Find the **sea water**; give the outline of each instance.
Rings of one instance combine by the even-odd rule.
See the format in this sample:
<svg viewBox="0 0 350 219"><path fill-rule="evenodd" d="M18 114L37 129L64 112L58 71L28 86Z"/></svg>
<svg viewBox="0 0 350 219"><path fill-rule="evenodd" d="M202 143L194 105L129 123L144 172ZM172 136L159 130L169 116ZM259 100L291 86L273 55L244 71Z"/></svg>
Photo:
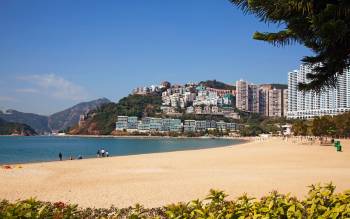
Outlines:
<svg viewBox="0 0 350 219"><path fill-rule="evenodd" d="M133 138L79 137L64 137L42 136L32 136L28 137L16 136L0 136L0 164L21 163L49 161L59 160L58 154L62 153L64 159L76 158L80 155L84 158L96 157L98 150L103 148L108 151L110 156L120 156L153 153L175 151L182 150L199 149L226 146L241 143L241 140L201 138Z"/></svg>

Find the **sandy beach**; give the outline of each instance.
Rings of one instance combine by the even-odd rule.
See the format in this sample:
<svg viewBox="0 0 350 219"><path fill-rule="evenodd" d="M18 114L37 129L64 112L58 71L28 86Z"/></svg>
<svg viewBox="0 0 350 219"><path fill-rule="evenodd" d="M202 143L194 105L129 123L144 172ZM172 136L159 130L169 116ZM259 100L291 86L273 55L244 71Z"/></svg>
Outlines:
<svg viewBox="0 0 350 219"><path fill-rule="evenodd" d="M198 150L104 158L55 162L24 164L21 168L9 169L0 168L0 199L16 200L32 197L45 201L63 201L78 204L85 207L108 207L112 205L119 207L125 207L139 203L149 207L155 207L175 202L184 201L205 197L211 188L224 190L233 198L246 192L252 196L259 197L273 190L277 190L284 193L290 192L301 198L307 193L308 185L320 182L326 183L332 181L337 187L337 191L342 191L350 188L350 141L342 141L343 152L337 152L333 146L306 145L280 139L270 139L266 141L258 141L225 147Z"/></svg>

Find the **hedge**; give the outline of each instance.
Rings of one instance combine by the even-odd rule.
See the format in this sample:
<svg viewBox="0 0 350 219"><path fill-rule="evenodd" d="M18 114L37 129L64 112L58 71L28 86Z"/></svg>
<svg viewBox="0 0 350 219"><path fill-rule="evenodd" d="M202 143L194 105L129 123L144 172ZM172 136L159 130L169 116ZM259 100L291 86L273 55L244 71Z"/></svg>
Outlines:
<svg viewBox="0 0 350 219"><path fill-rule="evenodd" d="M5 200L1 201L0 206L0 218L40 218L44 219L107 218L129 218L134 219L145 218L198 219L202 218L239 219L247 218L251 219L268 218L305 218L309 219L340 218L350 218L350 190L342 193L335 193L335 187L332 183L322 186L319 184L315 185L311 185L307 196L302 201L288 194L281 194L276 191L271 192L266 196L259 199L252 198L245 194L234 200L226 200L227 195L222 191L212 190L205 200L196 200L186 203L173 204L158 208L146 209L137 203L134 207L119 209L114 207L106 208L82 208L77 205L68 204L61 202L54 203L38 201L34 199L21 200L13 203Z"/></svg>

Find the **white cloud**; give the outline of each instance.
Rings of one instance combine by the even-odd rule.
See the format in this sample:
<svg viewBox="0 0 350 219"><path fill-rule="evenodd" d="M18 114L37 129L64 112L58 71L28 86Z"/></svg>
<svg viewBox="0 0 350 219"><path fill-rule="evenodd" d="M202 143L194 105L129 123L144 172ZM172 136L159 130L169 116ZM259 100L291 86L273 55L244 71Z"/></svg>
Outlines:
<svg viewBox="0 0 350 219"><path fill-rule="evenodd" d="M19 89L14 90L18 93L36 93L40 92L36 89L30 88L23 88Z"/></svg>
<svg viewBox="0 0 350 219"><path fill-rule="evenodd" d="M35 89L19 89L25 91L24 90L33 92L35 90L41 93L45 93L54 98L60 99L71 100L85 100L87 97L87 91L81 86L74 83L54 74L45 74L41 75L33 75L17 77L17 79L27 81L37 86Z"/></svg>

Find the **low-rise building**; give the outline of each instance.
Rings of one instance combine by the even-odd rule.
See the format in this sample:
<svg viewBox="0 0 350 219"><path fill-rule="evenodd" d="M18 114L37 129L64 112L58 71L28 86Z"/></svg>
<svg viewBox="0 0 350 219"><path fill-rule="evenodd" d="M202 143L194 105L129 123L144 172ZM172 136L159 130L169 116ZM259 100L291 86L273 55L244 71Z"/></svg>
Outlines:
<svg viewBox="0 0 350 219"><path fill-rule="evenodd" d="M227 129L227 125L224 121L220 121L216 123L217 127L218 130L222 131L226 131Z"/></svg>
<svg viewBox="0 0 350 219"><path fill-rule="evenodd" d="M126 116L118 116L116 124L116 130L122 131L133 132L183 132L181 131L188 132L205 132L206 130L210 130L217 129L223 131L227 130L234 131L238 129L237 124L233 123L226 123L222 121L218 122L214 120L185 120L183 125L180 119L168 118L163 118L145 117L140 120L134 116L130 117Z"/></svg>
<svg viewBox="0 0 350 219"><path fill-rule="evenodd" d="M130 117L129 116L127 120L128 122L128 129L137 129L138 127L138 118L134 116Z"/></svg>
<svg viewBox="0 0 350 219"><path fill-rule="evenodd" d="M151 118L150 121L150 131L153 132L157 132L162 131L162 119L160 118Z"/></svg>
<svg viewBox="0 0 350 219"><path fill-rule="evenodd" d="M191 114L194 113L194 108L195 107L191 106L186 108L186 112L187 114Z"/></svg>
<svg viewBox="0 0 350 219"><path fill-rule="evenodd" d="M226 126L227 130L232 131L236 131L237 129L237 127L236 123L226 123Z"/></svg>
<svg viewBox="0 0 350 219"><path fill-rule="evenodd" d="M168 131L173 132L181 132L182 130L182 124L180 119L171 119L170 124L170 130Z"/></svg>
<svg viewBox="0 0 350 219"><path fill-rule="evenodd" d="M207 124L205 120L199 120L197 121L196 122L196 131L205 131L207 128Z"/></svg>
<svg viewBox="0 0 350 219"><path fill-rule="evenodd" d="M196 106L194 110L195 112L195 114L202 114L202 107L198 106Z"/></svg>
<svg viewBox="0 0 350 219"><path fill-rule="evenodd" d="M116 130L118 131L122 131L128 129L128 116L118 116L117 119L116 126Z"/></svg>
<svg viewBox="0 0 350 219"><path fill-rule="evenodd" d="M150 130L150 124L148 124L150 123L146 124L142 122L139 122L138 125L138 131L143 132L149 132Z"/></svg>
<svg viewBox="0 0 350 219"><path fill-rule="evenodd" d="M211 107L209 106L204 106L204 110L203 108L202 114L210 114L211 112Z"/></svg>
<svg viewBox="0 0 350 219"><path fill-rule="evenodd" d="M219 113L219 107L217 106L212 106L211 110L212 114L213 112L214 114Z"/></svg>
<svg viewBox="0 0 350 219"><path fill-rule="evenodd" d="M185 120L184 123L184 132L195 132L196 130L196 120Z"/></svg>
<svg viewBox="0 0 350 219"><path fill-rule="evenodd" d="M206 120L206 125L207 129L216 129L217 127L217 122L214 120Z"/></svg>

